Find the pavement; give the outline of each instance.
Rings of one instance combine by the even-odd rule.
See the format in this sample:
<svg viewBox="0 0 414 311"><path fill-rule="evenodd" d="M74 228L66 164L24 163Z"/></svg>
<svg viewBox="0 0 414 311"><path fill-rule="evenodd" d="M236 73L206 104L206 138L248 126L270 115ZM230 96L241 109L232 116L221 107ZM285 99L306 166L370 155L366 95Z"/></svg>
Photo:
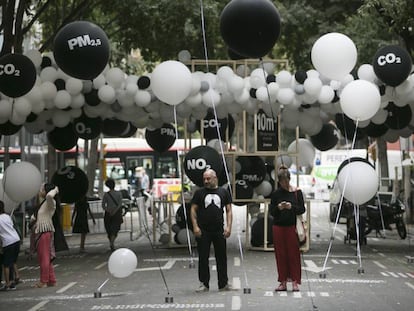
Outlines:
<svg viewBox="0 0 414 311"><path fill-rule="evenodd" d="M328 203L312 202L310 216L309 249L302 254L302 283L299 292L292 292L289 283L287 292L273 292L278 283L274 255L271 248L250 248L246 228L246 207L234 206L235 216L232 235L228 241L228 269L230 281L236 290L227 292L218 292L214 254L210 259L211 279L209 292L195 293L198 284L197 271L198 261L194 245L177 245L171 237L169 243L160 242L160 236L169 232L160 226L150 231L140 229L136 236L127 231L120 233L116 243L117 248L125 248L133 252L137 259L137 266L128 277L116 277L108 270L108 262L114 253L110 252L106 235L100 232L87 235L85 253L79 253L79 235L70 235L66 237L70 250L58 253L55 262L57 287L39 288L30 287L39 280L39 270L36 259L30 259L25 255L29 241L24 241L18 263L22 281L15 291L0 292L0 310L60 310L151 310L155 309L174 310L374 310L392 310L401 311L412 310L414 291L414 263L413 226L408 227L409 237L404 240L399 239L396 230L386 231L386 239L370 235L367 239L367 245L357 245L354 241L344 243L345 224L333 224L329 222Z"/></svg>

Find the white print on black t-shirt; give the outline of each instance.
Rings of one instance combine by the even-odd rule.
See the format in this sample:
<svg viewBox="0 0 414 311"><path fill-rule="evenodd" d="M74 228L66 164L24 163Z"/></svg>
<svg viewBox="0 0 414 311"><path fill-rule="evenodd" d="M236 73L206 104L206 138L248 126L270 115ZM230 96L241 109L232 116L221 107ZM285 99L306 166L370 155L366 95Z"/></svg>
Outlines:
<svg viewBox="0 0 414 311"><path fill-rule="evenodd" d="M208 194L205 196L204 203L205 208L207 208L211 205L217 207L215 208L220 208L221 206L221 199L219 195L217 194Z"/></svg>

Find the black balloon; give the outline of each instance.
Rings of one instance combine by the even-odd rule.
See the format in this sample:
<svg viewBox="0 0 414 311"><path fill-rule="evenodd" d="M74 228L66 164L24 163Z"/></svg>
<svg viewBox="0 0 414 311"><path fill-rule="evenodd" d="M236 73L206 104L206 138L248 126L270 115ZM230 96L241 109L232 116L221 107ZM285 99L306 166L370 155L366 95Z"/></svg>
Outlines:
<svg viewBox="0 0 414 311"><path fill-rule="evenodd" d="M145 134L145 138L149 146L155 150L161 153L166 151L173 145L176 140L176 134L175 127L170 124L163 124L162 128L152 129L146 129Z"/></svg>
<svg viewBox="0 0 414 311"><path fill-rule="evenodd" d="M92 118L85 116L87 115L83 115L78 118L74 119L73 124L73 128L78 137L86 140L93 139L99 136L101 132L102 126L102 120L100 117Z"/></svg>
<svg viewBox="0 0 414 311"><path fill-rule="evenodd" d="M122 133L120 137L125 138L131 137L136 133L137 129L137 127L133 125L133 124L129 122L129 126L127 130L123 133Z"/></svg>
<svg viewBox="0 0 414 311"><path fill-rule="evenodd" d="M33 87L36 81L36 70L35 66L31 60L27 56L20 54L6 54L0 58L0 91L7 96L14 98L20 97L28 93Z"/></svg>
<svg viewBox="0 0 414 311"><path fill-rule="evenodd" d="M150 85L150 78L147 76L142 76L138 78L137 84L139 89L147 89Z"/></svg>
<svg viewBox="0 0 414 311"><path fill-rule="evenodd" d="M76 202L81 198L87 194L88 188L88 179L85 173L79 168L75 166L67 166L60 169L53 174L51 182L56 185L59 189L59 194L62 202L68 203L72 203Z"/></svg>
<svg viewBox="0 0 414 311"><path fill-rule="evenodd" d="M227 118L216 119L214 113L213 109L208 109L207 114L202 121L198 120L196 122L197 129L201 134L201 124L203 124L203 132L204 138L208 141L219 138L217 132L217 128L219 128L220 137L222 141L227 141L226 131L228 127L228 138L231 138L234 132L235 124L233 117L229 114Z"/></svg>
<svg viewBox="0 0 414 311"><path fill-rule="evenodd" d="M396 105L392 102L389 102L387 106L385 108L388 112L388 116L385 122L385 124L388 128L393 129L402 129L404 128L410 123L412 115L412 111L409 105L407 105L400 107Z"/></svg>
<svg viewBox="0 0 414 311"><path fill-rule="evenodd" d="M240 206L248 204L246 203L247 202L242 200L249 200L253 198L254 190L252 186L244 180L236 180L235 183L235 193L233 193L233 204Z"/></svg>
<svg viewBox="0 0 414 311"><path fill-rule="evenodd" d="M228 55L231 60L238 60L245 59L246 57L239 54L232 50L233 49L228 48Z"/></svg>
<svg viewBox="0 0 414 311"><path fill-rule="evenodd" d="M328 123L323 125L321 131L317 134L310 137L311 142L314 146L316 148L321 151L326 151L335 147L338 142L339 136L338 129L332 124Z"/></svg>
<svg viewBox="0 0 414 311"><path fill-rule="evenodd" d="M240 156L236 158L236 162L238 162L240 166L240 171L236 175L236 179L244 181L253 187L258 186L264 179L266 175L266 167L265 163L260 156Z"/></svg>
<svg viewBox="0 0 414 311"><path fill-rule="evenodd" d="M55 128L51 131L47 133L47 137L50 144L56 149L62 151L66 151L71 149L76 146L78 139L78 137L75 132L71 123L65 127L61 128L57 127Z"/></svg>
<svg viewBox="0 0 414 311"><path fill-rule="evenodd" d="M241 56L253 58L259 58L265 56L274 46L280 35L280 29L281 23L279 14L276 8L270 0L231 0L225 7L221 13L220 18L220 29L222 37L225 42L230 49Z"/></svg>
<svg viewBox="0 0 414 311"><path fill-rule="evenodd" d="M306 71L300 71L302 70L295 72L295 79L299 84L303 84L307 78L307 74Z"/></svg>
<svg viewBox="0 0 414 311"><path fill-rule="evenodd" d="M186 174L192 182L198 186L203 186L203 173L208 167L214 170L218 177L221 173L222 167L223 166L221 158L219 154L215 149L208 146L198 146L193 148L185 155L184 162L184 170Z"/></svg>
<svg viewBox="0 0 414 311"><path fill-rule="evenodd" d="M0 134L8 136L11 135L15 134L21 129L22 125L16 125L12 123L9 121L6 122L1 124L0 125Z"/></svg>
<svg viewBox="0 0 414 311"><path fill-rule="evenodd" d="M89 93L85 93L84 95L86 104L90 106L96 106L100 104L100 100L98 94L98 90L94 89L92 89Z"/></svg>
<svg viewBox="0 0 414 311"><path fill-rule="evenodd" d="M123 121L116 119L104 119L103 122L102 129L102 133L107 136L114 137L120 137L128 131L130 127L129 126L129 122Z"/></svg>
<svg viewBox="0 0 414 311"><path fill-rule="evenodd" d="M258 217L258 218L253 224L251 230L251 245L255 247L259 247L264 246L264 229L265 221L264 223L265 218L263 217ZM268 245L271 245L273 242L273 232L272 228L273 218L272 216L268 216L267 227L267 235L266 237Z"/></svg>
<svg viewBox="0 0 414 311"><path fill-rule="evenodd" d="M41 69L45 69L44 68L52 66L52 62L51 58L47 56L43 56L42 59L41 66L40 64Z"/></svg>
<svg viewBox="0 0 414 311"><path fill-rule="evenodd" d="M359 128L355 129L355 124L353 120L344 114L339 113L335 115L335 123L337 127L345 138L349 140L352 140L354 136L356 130L356 140L364 139L365 135L361 129Z"/></svg>
<svg viewBox="0 0 414 311"><path fill-rule="evenodd" d="M367 126L362 129L365 134L370 137L374 137L375 138L383 136L388 130L388 128L384 123L382 124L376 124L372 122L370 122L368 126Z"/></svg>
<svg viewBox="0 0 414 311"><path fill-rule="evenodd" d="M399 85L407 79L412 69L412 62L410 54L404 49L396 45L390 45L381 48L377 51L373 59L373 68L376 75L382 82L386 84L394 87Z"/></svg>
<svg viewBox="0 0 414 311"><path fill-rule="evenodd" d="M57 34L54 41L54 57L57 65L67 74L78 79L91 80L97 77L104 69L108 62L110 53L109 41L105 33L101 28L94 24L86 21L75 21L64 26Z"/></svg>

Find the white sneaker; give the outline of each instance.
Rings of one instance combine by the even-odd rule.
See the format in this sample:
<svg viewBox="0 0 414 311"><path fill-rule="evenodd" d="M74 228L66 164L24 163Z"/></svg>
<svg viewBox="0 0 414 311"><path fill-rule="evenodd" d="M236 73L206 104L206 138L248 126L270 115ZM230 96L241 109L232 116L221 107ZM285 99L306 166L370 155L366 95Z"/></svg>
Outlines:
<svg viewBox="0 0 414 311"><path fill-rule="evenodd" d="M194 291L198 293L207 292L209 291L209 288L207 287L202 283L200 283L200 286Z"/></svg>

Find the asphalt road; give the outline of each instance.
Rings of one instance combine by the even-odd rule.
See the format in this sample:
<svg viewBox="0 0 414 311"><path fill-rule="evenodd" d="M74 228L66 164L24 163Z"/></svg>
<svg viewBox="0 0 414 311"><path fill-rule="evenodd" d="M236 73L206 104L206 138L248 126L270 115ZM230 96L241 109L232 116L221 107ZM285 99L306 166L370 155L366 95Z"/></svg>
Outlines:
<svg viewBox="0 0 414 311"><path fill-rule="evenodd" d="M300 292L289 291L276 294L277 277L274 255L272 251L252 250L245 242L245 207L235 206L235 219L232 236L228 244L228 266L230 279L238 291L218 292L214 257L210 260L211 276L210 292L204 293L194 293L198 285L197 274L197 260L193 246L170 246L161 244L158 240L149 240L146 234L132 241L128 232L120 234L117 246L128 248L134 252L138 259L137 269L127 278L115 278L109 273L107 264L110 254L105 234L90 234L87 238L86 253L79 254L79 236L67 236L70 251L59 252L55 264L58 286L40 289L31 287L40 278L36 259L28 259L24 252L28 245L26 240L19 260L19 268L23 282L17 286L17 291L0 292L0 310L57 310L61 311L78 310L151 310L155 309L174 310L320 310L395 310L401 311L412 310L414 299L414 251L412 227L409 228L409 237L405 240L400 240L395 229L386 233L386 239L378 238L374 235L368 236L367 245L361 245L359 249L355 242L343 243L347 228L343 223L336 226L328 221L328 203L311 203L311 216L310 249L302 255L302 283ZM99 286L101 298L95 298Z"/></svg>

